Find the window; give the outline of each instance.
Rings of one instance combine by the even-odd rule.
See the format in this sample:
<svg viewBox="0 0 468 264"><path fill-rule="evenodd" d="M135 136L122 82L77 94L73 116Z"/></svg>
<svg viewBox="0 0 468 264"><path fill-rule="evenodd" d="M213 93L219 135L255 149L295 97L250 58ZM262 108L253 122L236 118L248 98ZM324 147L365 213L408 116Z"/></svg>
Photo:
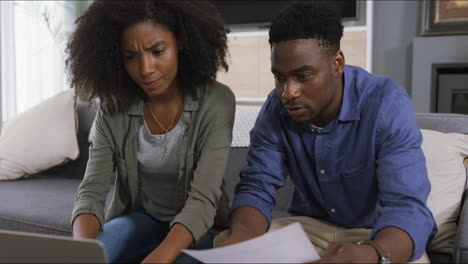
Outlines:
<svg viewBox="0 0 468 264"><path fill-rule="evenodd" d="M2 121L6 121L25 111L47 98L69 88L66 82L65 69L65 49L66 43L74 28L74 22L77 16L85 7L87 3L80 1L2 1L0 6L1 44L1 75Z"/></svg>
<svg viewBox="0 0 468 264"><path fill-rule="evenodd" d="M218 80L226 84L232 89L236 96L238 104L246 104L261 105L265 100L267 95L274 87L274 79L270 70L270 47L268 41L268 29L262 28L262 25L252 24L253 25L246 24L244 25L229 25L232 31L229 35L228 41L228 45L230 53L230 64L229 72L220 72ZM343 37L341 41L341 48L345 55L347 64L358 66L370 71L372 67L370 55L372 51L372 25L371 21L373 6L372 1L359 1L358 10L359 14L356 19L348 19L342 20L345 28Z"/></svg>

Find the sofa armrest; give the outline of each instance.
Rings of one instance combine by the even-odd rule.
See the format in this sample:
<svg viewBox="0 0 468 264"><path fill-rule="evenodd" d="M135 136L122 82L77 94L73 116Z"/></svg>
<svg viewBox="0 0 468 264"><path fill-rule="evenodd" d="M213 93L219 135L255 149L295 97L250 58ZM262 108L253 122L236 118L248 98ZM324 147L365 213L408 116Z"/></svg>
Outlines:
<svg viewBox="0 0 468 264"><path fill-rule="evenodd" d="M459 218L458 227L454 248L454 257L455 263L468 263L468 195L466 189L467 184L465 184L465 192L462 201L462 206ZM468 168L466 168L467 177L468 175Z"/></svg>

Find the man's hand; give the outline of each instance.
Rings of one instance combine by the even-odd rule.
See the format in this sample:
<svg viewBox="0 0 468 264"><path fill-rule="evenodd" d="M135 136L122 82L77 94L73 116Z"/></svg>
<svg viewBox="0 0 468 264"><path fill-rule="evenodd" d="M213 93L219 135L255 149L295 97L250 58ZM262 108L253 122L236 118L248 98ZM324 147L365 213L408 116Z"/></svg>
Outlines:
<svg viewBox="0 0 468 264"><path fill-rule="evenodd" d="M378 263L379 259L377 251L370 245L364 244L359 245L354 243L332 243L327 249L322 259L315 263ZM386 227L378 232L374 239L375 242L390 256L393 263L406 263L410 258L414 248L412 240L406 232L396 227Z"/></svg>
<svg viewBox="0 0 468 264"><path fill-rule="evenodd" d="M327 249L322 259L311 263L378 263L379 259L378 255L376 251L372 246L364 244L363 245L359 245L355 243L331 243Z"/></svg>
<svg viewBox="0 0 468 264"><path fill-rule="evenodd" d="M230 225L231 232L228 238L224 242L222 246L226 246L248 240L261 235L267 231L268 223L265 217L258 209L248 206L243 206L236 209L233 213L231 217L231 227Z"/></svg>
<svg viewBox="0 0 468 264"><path fill-rule="evenodd" d="M229 235L223 243L222 246L226 246L235 244L251 239L252 237L249 233L240 231L236 232L236 236L231 233Z"/></svg>

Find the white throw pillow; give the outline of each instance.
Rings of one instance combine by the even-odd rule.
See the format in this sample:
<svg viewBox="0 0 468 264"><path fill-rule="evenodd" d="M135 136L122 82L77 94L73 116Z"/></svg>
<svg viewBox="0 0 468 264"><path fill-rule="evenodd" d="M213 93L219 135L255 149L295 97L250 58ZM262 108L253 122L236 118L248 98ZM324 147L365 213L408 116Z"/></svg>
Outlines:
<svg viewBox="0 0 468 264"><path fill-rule="evenodd" d="M466 179L466 171L463 162L464 158L468 156L468 135L453 133L442 133L437 131L421 129L423 140L422 148L425 156L429 179L432 186L427 203L433 214L439 230L437 234L434 238L430 246L431 251L439 252L452 253L457 229L456 221L461 209L460 207Z"/></svg>
<svg viewBox="0 0 468 264"><path fill-rule="evenodd" d="M12 180L24 177L28 177L41 171L77 158L79 154L76 130L77 131L76 123L75 98L74 90L70 89L48 99L4 124L2 130L0 137L0 180Z"/></svg>

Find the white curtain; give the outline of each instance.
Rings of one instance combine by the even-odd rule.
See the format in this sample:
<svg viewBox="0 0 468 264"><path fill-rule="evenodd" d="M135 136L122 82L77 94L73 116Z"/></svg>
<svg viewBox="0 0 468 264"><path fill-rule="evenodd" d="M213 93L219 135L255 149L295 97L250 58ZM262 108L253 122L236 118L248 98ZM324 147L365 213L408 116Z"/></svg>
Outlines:
<svg viewBox="0 0 468 264"><path fill-rule="evenodd" d="M74 28L74 22L78 13L78 9L82 4L77 1L1 1L1 15L0 19L1 29L1 54L2 84L1 88L2 96L2 120L6 121L27 110L47 98L69 88L66 82L65 69L65 45Z"/></svg>
<svg viewBox="0 0 468 264"><path fill-rule="evenodd" d="M12 98L16 98L16 79L15 74L16 70L15 57L15 46L14 31L14 2L10 1L1 1L0 4L0 78L0 85L1 110L0 121L9 119L16 114L16 100L8 101Z"/></svg>

